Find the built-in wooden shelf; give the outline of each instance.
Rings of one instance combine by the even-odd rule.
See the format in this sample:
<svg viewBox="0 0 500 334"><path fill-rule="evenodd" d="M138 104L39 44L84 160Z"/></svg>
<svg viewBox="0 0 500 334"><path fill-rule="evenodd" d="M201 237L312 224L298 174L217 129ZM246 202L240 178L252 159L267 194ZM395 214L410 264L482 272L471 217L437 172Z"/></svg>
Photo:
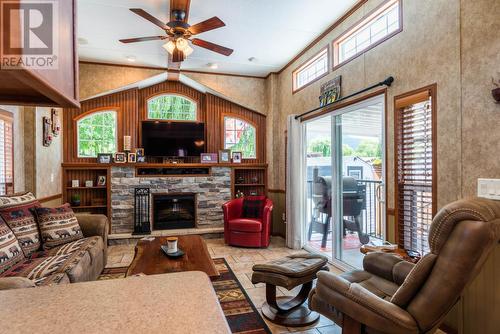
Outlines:
<svg viewBox="0 0 500 334"><path fill-rule="evenodd" d="M235 186L236 187L261 187L266 185L264 184L259 183L255 184L240 184L236 183Z"/></svg>
<svg viewBox="0 0 500 334"><path fill-rule="evenodd" d="M88 205L83 206L72 206L72 209L102 209L107 208L107 205Z"/></svg>

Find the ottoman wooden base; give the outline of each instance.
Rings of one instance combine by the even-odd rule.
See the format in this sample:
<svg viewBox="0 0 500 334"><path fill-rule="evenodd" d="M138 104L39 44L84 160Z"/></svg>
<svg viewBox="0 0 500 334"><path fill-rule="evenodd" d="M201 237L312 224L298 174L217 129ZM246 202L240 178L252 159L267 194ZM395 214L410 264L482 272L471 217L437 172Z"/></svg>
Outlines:
<svg viewBox="0 0 500 334"><path fill-rule="evenodd" d="M310 310L306 305L302 305L286 313L279 313L266 302L262 306L262 312L265 317L272 322L279 325L289 327L297 327L308 326L314 323L319 319L320 315L316 312ZM278 302L285 301L291 297L280 297L276 299Z"/></svg>

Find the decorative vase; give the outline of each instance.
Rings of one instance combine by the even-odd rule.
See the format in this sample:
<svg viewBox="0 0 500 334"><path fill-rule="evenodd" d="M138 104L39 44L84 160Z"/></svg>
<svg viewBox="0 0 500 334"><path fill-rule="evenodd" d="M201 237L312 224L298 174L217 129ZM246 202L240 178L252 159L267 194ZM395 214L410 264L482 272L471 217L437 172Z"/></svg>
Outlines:
<svg viewBox="0 0 500 334"><path fill-rule="evenodd" d="M492 90L492 95L496 102L499 103L500 103L500 87L496 88Z"/></svg>

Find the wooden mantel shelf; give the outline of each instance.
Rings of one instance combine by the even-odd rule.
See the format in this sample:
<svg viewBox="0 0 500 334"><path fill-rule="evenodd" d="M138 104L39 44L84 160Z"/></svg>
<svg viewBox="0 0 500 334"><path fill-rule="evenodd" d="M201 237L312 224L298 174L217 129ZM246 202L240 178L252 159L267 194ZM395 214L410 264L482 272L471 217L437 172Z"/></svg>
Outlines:
<svg viewBox="0 0 500 334"><path fill-rule="evenodd" d="M107 164L101 163L62 163L62 167L68 168L89 167L100 167L104 168L113 167L136 167L159 168L181 168L188 167L192 168L207 167L214 167L253 168L251 167L260 168L266 168L268 165L265 163L181 163L177 164L169 163L111 163Z"/></svg>

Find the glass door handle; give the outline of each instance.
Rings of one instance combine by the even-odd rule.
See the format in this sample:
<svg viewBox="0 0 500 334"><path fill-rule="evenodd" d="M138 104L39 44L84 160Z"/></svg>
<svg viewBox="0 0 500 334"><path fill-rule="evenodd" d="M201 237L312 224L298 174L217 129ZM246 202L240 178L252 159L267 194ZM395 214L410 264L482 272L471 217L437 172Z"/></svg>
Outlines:
<svg viewBox="0 0 500 334"><path fill-rule="evenodd" d="M382 183L378 185L377 184L376 191L376 198L378 202L383 203L385 202L385 200L382 195L383 190L384 188L384 184Z"/></svg>

